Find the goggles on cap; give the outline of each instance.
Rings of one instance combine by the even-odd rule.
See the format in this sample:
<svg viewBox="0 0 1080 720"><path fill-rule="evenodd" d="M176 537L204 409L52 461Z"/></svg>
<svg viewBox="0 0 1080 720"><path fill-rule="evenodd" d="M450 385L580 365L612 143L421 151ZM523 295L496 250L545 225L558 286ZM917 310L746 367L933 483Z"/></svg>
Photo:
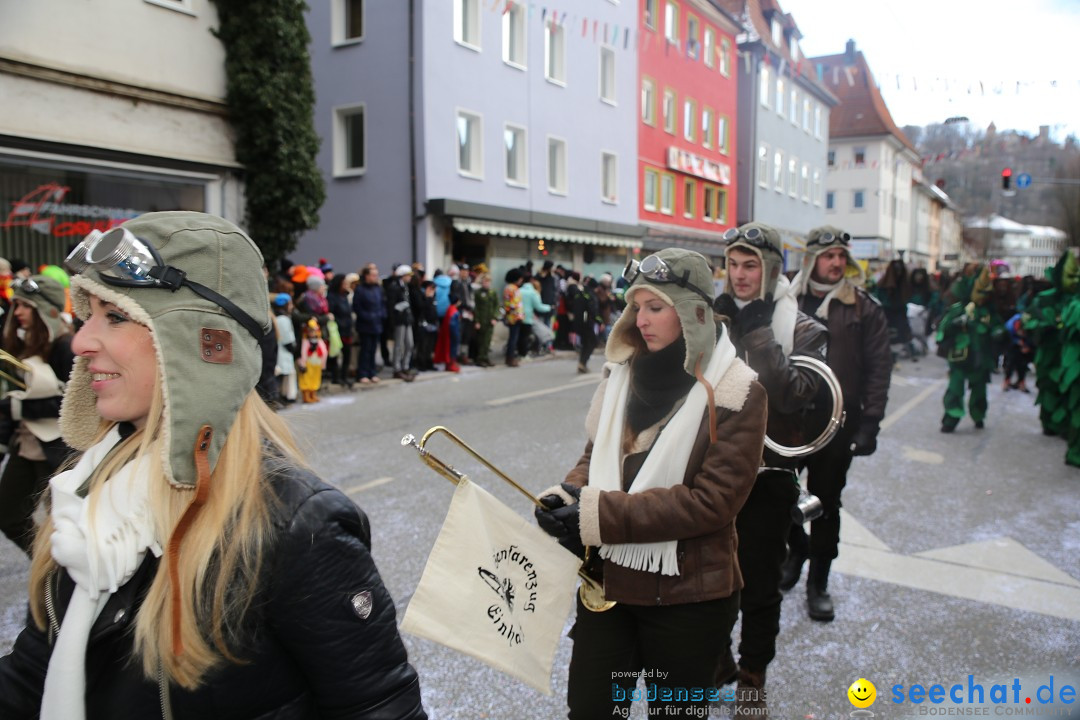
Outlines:
<svg viewBox="0 0 1080 720"><path fill-rule="evenodd" d="M729 244L741 240L752 246L761 250L767 250L776 254L780 254L780 250L771 243L767 239L764 231L757 227L752 227L745 230L733 227L727 230L722 236L722 240Z"/></svg>
<svg viewBox="0 0 1080 720"><path fill-rule="evenodd" d="M97 270L103 283L118 287L167 289L174 292L183 287L187 287L201 297L219 306L257 339L261 339L265 334L259 324L229 299L201 284L188 279L184 271L164 263L160 255L152 245L141 240L124 227L118 227L103 233L93 230L68 256L64 263L74 275L92 267Z"/></svg>
<svg viewBox="0 0 1080 720"><path fill-rule="evenodd" d="M827 246L838 243L846 247L850 244L851 237L849 233L843 232L837 235L827 231L822 233L815 238L808 241L807 245L823 246Z"/></svg>
<svg viewBox="0 0 1080 720"><path fill-rule="evenodd" d="M11 285L12 288L28 295L39 293L42 291L40 286L36 281L31 278L17 278Z"/></svg>
<svg viewBox="0 0 1080 720"><path fill-rule="evenodd" d="M701 296L711 306L713 302L713 298L700 288L689 282L689 270L684 271L681 276L675 274L671 267L662 259L655 254L646 257L639 262L633 259L629 261L624 269L622 276L631 285L638 276L642 275L651 282L657 284L664 284L673 283L690 290Z"/></svg>

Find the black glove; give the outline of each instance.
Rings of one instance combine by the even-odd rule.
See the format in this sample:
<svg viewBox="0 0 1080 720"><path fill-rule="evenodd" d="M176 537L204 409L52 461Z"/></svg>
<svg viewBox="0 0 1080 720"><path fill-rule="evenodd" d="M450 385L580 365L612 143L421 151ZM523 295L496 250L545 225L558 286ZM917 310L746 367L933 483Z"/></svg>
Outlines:
<svg viewBox="0 0 1080 720"><path fill-rule="evenodd" d="M580 538L580 505L576 502L567 507L562 497L555 495L547 495L539 499L543 507L535 508L534 515L540 528L556 539L564 547L580 557L584 557L585 550ZM562 488L576 500L580 497L580 489L570 483L563 483Z"/></svg>
<svg viewBox="0 0 1080 720"><path fill-rule="evenodd" d="M874 453L877 445L876 441L876 437L879 431L879 421L864 420L859 426L853 435L851 444L849 450L853 456L867 456Z"/></svg>
<svg viewBox="0 0 1080 720"><path fill-rule="evenodd" d="M715 298L713 309L715 313L725 316L733 321L739 311L732 296L724 293Z"/></svg>
<svg viewBox="0 0 1080 720"><path fill-rule="evenodd" d="M738 332L741 336L763 327L768 326L771 322L774 305L773 297L769 296L764 299L757 299L751 302L741 309L735 317L734 321L738 328Z"/></svg>

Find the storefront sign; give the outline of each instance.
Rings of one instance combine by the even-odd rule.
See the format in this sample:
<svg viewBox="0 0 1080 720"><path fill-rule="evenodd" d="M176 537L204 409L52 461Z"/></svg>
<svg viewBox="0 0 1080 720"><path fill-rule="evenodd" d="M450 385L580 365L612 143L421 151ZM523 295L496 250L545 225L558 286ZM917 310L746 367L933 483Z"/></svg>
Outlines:
<svg viewBox="0 0 1080 720"><path fill-rule="evenodd" d="M731 185L731 169L727 164L719 163L673 146L668 149L668 167L672 169L724 185Z"/></svg>
<svg viewBox="0 0 1080 720"><path fill-rule="evenodd" d="M18 227L27 227L37 233L58 237L84 236L94 229L105 231L139 215L139 211L128 208L112 208L93 205L67 204L62 202L70 191L70 187L54 183L47 183L39 186L13 202L4 222L0 224L0 230ZM56 216L83 216L83 220L62 220Z"/></svg>

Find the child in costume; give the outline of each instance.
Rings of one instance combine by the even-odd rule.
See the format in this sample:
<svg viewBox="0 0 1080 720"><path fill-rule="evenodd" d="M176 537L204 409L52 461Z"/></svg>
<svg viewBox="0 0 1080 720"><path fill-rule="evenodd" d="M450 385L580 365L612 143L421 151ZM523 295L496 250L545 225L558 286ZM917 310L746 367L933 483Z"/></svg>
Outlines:
<svg viewBox="0 0 1080 720"><path fill-rule="evenodd" d="M299 376L298 383L304 403L319 403L318 392L321 386L322 369L325 365L328 354L327 346L321 338L321 332L317 320L311 318L307 323L299 361L302 371Z"/></svg>

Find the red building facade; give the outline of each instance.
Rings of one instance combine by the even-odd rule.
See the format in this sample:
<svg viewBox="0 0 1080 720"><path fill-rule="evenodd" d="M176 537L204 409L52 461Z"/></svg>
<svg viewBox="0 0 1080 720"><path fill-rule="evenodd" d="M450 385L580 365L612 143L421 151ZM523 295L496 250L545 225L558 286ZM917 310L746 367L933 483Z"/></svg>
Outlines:
<svg viewBox="0 0 1080 720"><path fill-rule="evenodd" d="M647 245L680 244L677 240L713 241L735 222L736 194L736 149L737 55L734 22L706 0L641 0L639 23L639 219L649 228Z"/></svg>

